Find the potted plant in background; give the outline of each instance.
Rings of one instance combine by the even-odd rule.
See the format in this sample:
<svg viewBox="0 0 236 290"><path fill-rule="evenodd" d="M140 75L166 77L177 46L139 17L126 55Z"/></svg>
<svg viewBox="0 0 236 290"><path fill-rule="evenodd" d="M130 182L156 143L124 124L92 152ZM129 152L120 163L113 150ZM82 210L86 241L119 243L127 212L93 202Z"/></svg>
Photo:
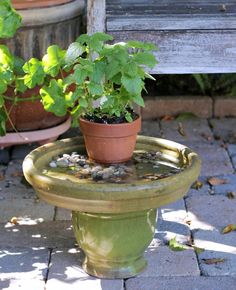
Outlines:
<svg viewBox="0 0 236 290"><path fill-rule="evenodd" d="M9 51L8 47L4 45L0 45L0 135L3 136L8 132L17 131L25 131L42 129L58 125L67 118L67 116L59 117L45 111L41 102L39 92L41 86L48 83L50 78L55 77L55 73L56 69L52 70L51 68L54 64L56 59L60 62L65 52L55 45L48 48L48 52L42 62L34 58L25 63L23 59L14 55ZM5 38L12 37L21 24L21 16L13 9L9 0L5 0L0 3L0 38ZM68 128L70 124L67 122L66 126L60 127L58 131L54 133L51 129L50 132L37 132L22 134L17 134L11 133L1 139L1 145L4 146L16 143L26 143L32 141L41 140L57 136ZM57 73L63 73L60 69L65 64L61 63ZM35 68L34 77L29 77L32 73ZM42 63L42 67L37 64ZM28 138L30 135L32 139Z"/></svg>
<svg viewBox="0 0 236 290"><path fill-rule="evenodd" d="M146 67L154 67L156 60L152 52L156 48L154 44L131 41L124 43L106 44L112 40L112 36L102 33L97 33L90 36L86 34L82 35L73 43L69 47L64 58L64 65L63 69L72 73L59 79L51 79L48 85L45 85L41 88L40 93L45 110L53 113L58 116L63 116L69 112L73 119L73 126L79 125L84 136L88 156L98 162L106 163L123 162L131 158L134 148L137 134L141 126L141 121L140 117L133 109L134 104L144 107L144 102L141 94L145 87L144 82L145 78L154 78L145 71ZM37 79L38 69L32 67L32 73L26 76L30 79Z"/></svg>

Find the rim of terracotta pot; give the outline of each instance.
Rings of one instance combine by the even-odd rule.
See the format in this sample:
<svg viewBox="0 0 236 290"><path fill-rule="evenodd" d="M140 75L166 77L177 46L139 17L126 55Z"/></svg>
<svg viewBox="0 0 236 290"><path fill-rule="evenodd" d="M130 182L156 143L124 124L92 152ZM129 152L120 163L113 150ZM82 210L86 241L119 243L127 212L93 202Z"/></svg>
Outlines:
<svg viewBox="0 0 236 290"><path fill-rule="evenodd" d="M84 141L82 137L71 138L59 141L42 146L32 151L25 159L23 163L23 169L25 176L29 183L33 185L40 197L51 204L73 210L98 213L116 213L138 211L161 206L174 201L182 197L189 189L191 185L197 178L200 172L201 165L201 161L198 155L186 146L167 140L158 138L142 136L138 136L136 147L138 149L145 149L159 151L167 155L174 160L185 161L184 170L172 176L164 178L159 180L146 182L141 180L126 184L103 184L82 182L77 178L73 176L63 175L58 178L46 175L43 171L52 158L63 153L75 151L79 149L84 149Z"/></svg>
<svg viewBox="0 0 236 290"><path fill-rule="evenodd" d="M56 6L60 5L74 1L75 0L12 0L12 4L15 9L26 9L37 8L41 8L53 6Z"/></svg>
<svg viewBox="0 0 236 290"><path fill-rule="evenodd" d="M139 116L138 118L133 121L129 123L112 124L108 124L92 122L82 118L80 118L80 129L84 134L83 129L86 128L86 135L91 136L101 137L112 138L117 137L115 138L129 136L134 134L134 132L138 133L140 131L141 127L141 117Z"/></svg>

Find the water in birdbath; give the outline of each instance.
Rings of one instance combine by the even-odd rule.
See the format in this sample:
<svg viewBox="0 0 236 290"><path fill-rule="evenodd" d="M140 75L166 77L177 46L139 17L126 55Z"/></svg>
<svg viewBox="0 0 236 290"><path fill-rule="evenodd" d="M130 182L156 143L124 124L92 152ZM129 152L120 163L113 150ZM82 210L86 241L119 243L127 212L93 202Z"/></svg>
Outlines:
<svg viewBox="0 0 236 290"><path fill-rule="evenodd" d="M88 159L88 158L84 152L75 152L64 154L61 156L57 156L53 158L43 172L49 176L65 179L66 178L70 179L71 177L76 178L82 183L84 182L95 183L128 183L140 180L145 181L151 181L165 178L175 174L183 170L183 166L179 166L178 162L171 161L165 157L165 155L160 152L139 150L135 151L131 160L125 163L113 164L106 165L97 163Z"/></svg>

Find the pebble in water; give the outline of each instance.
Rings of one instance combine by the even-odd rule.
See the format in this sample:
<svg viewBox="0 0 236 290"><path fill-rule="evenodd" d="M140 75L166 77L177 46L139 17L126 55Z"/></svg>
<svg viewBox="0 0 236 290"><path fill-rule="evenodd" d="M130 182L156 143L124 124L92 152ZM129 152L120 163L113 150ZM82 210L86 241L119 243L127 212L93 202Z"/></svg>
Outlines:
<svg viewBox="0 0 236 290"><path fill-rule="evenodd" d="M52 168L68 168L74 172L76 177L81 178L90 178L95 181L106 180L110 180L115 182L119 182L133 173L133 163L122 164L104 165L98 164L89 160L86 155L81 155L76 152L72 152L71 154L64 154L60 156L55 157L48 165ZM133 161L137 164L136 167L142 169L145 163L149 163L153 168L157 168L160 166L159 161L160 163L161 152L139 152L134 154ZM143 175L138 176L143 179L155 180L166 177L169 174L178 172L180 168L173 168L168 174L150 173Z"/></svg>

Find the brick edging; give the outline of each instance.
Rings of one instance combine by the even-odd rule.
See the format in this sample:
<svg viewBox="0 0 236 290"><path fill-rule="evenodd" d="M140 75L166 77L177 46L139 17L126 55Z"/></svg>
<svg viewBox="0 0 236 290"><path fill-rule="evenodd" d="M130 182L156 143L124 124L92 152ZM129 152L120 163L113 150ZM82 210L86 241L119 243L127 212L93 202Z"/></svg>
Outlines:
<svg viewBox="0 0 236 290"><path fill-rule="evenodd" d="M156 97L145 97L145 107L141 111L143 120L153 119L161 117L168 115L174 116L178 115L182 113L188 112L192 113L201 118L222 117L226 117L230 116L232 117L236 117L236 97L230 97L220 96L212 98L208 96L160 96Z"/></svg>

